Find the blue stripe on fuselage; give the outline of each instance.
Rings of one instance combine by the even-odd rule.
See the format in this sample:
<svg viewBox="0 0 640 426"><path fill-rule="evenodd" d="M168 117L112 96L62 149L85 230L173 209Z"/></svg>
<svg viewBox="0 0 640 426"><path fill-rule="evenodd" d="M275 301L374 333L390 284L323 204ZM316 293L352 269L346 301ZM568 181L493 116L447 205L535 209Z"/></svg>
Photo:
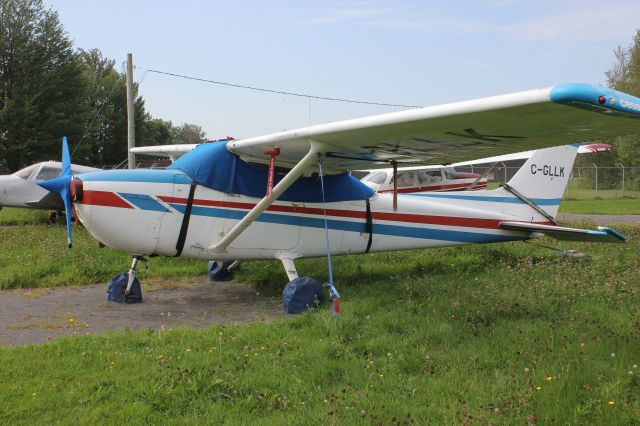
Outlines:
<svg viewBox="0 0 640 426"><path fill-rule="evenodd" d="M420 228L407 226L380 224L373 224L373 234L424 239L473 243L501 242L522 240L523 238L510 236L429 228ZM290 215L267 213L263 213L255 220L259 222L324 229L325 223L324 218L315 218L296 215ZM213 217L240 220L246 215L245 211L220 208L212 208L197 206L192 206L192 215ZM366 232L365 223L342 220L327 219L328 229L362 233ZM171 204L172 207L183 214L185 210L185 205L177 204Z"/></svg>
<svg viewBox="0 0 640 426"><path fill-rule="evenodd" d="M150 196L145 194L138 194L124 193L118 192L117 194L129 202L133 204L137 207L143 210L148 210L152 211L165 212L170 211L157 201Z"/></svg>

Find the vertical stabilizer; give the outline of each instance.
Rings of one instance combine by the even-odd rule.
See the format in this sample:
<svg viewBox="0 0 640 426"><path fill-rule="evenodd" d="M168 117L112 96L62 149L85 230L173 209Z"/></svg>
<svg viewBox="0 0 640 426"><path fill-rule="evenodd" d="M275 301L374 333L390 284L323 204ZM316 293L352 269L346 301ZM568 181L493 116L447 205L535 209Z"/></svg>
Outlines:
<svg viewBox="0 0 640 426"><path fill-rule="evenodd" d="M518 193L530 200L550 216L555 217L562 197L569 179L575 158L578 151L578 144L548 148L537 150L525 163L508 183L507 187L513 188Z"/></svg>

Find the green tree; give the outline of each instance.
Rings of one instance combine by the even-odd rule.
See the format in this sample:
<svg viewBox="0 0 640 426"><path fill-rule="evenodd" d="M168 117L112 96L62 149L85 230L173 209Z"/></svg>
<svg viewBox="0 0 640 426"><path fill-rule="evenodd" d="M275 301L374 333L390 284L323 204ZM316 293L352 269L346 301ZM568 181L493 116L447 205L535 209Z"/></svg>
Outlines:
<svg viewBox="0 0 640 426"><path fill-rule="evenodd" d="M136 141L136 145L140 146L155 145L166 145L175 143L175 133L173 125L171 121L167 121L160 119L155 119L148 117L143 121L140 132L141 136L139 141Z"/></svg>
<svg viewBox="0 0 640 426"><path fill-rule="evenodd" d="M120 163L127 158L127 147L126 74L117 72L115 60L104 58L99 49L93 49L88 51L80 50L79 55L85 77L88 82L89 89L85 101L85 105L87 112L85 124L85 135L79 144L74 158L88 164L102 166L112 166ZM145 110L143 97L138 96L138 85L134 83L134 105L136 141L136 145L141 146L150 144L165 143L162 134L171 134L171 123L168 121L168 128L162 130L163 120L153 120ZM154 141L160 136L160 142Z"/></svg>
<svg viewBox="0 0 640 426"><path fill-rule="evenodd" d="M613 88L630 94L635 96L640 97L640 30L638 30L630 46L626 49L619 47L613 52L616 59L611 69L606 72L608 85ZM627 166L640 166L640 135L631 135L629 136L615 138L612 142L615 152L617 162L621 163ZM640 182L640 175L636 177Z"/></svg>
<svg viewBox="0 0 640 426"><path fill-rule="evenodd" d="M95 165L103 165L114 161L109 153L118 142L126 145L125 100L123 93L127 90L122 76L115 70L115 61L104 57L98 49L93 49L88 51L80 50L78 54L82 65L84 77L88 84L88 88L84 103L87 112L84 124L85 130L81 140L74 141L77 148L74 153L74 161Z"/></svg>
<svg viewBox="0 0 640 426"><path fill-rule="evenodd" d="M195 144L203 142L206 138L206 134L200 126L193 124L185 123L180 126L174 128L174 137L175 143L182 144Z"/></svg>
<svg viewBox="0 0 640 426"><path fill-rule="evenodd" d="M60 138L65 135L77 140L82 131L85 111L83 106L86 86L79 61L72 48L72 44L59 21L57 13L44 8L41 0L1 0L0 8L0 165L12 171L39 160L58 158L60 154Z"/></svg>

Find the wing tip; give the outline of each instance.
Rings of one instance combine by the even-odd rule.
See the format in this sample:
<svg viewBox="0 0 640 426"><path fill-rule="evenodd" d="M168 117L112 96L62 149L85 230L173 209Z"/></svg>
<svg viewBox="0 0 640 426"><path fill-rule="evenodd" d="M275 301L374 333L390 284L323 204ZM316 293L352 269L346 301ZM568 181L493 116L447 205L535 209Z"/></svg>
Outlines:
<svg viewBox="0 0 640 426"><path fill-rule="evenodd" d="M598 229L598 231L604 232L608 235L617 239L621 242L626 242L627 238L622 234L614 229L610 227L604 227L600 226L596 228Z"/></svg>
<svg viewBox="0 0 640 426"><path fill-rule="evenodd" d="M601 87L583 83L566 83L552 87L550 94L550 100L555 103L564 104L576 104L579 106L596 109L603 112L612 112L625 113L640 118L640 99L634 96L605 87Z"/></svg>

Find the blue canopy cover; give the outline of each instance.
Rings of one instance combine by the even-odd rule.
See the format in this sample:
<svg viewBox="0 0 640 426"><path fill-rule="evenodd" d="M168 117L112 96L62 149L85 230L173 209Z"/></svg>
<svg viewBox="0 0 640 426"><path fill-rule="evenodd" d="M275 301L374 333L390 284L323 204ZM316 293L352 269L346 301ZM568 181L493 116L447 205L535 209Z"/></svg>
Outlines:
<svg viewBox="0 0 640 426"><path fill-rule="evenodd" d="M175 163L168 167L182 171L198 184L223 192L240 194L252 197L261 198L266 195L267 175L267 170L258 166L246 162L226 150L226 142L217 142L199 145L193 150L180 157ZM347 173L324 176L325 202L333 202L368 199L373 195L374 191L354 177ZM311 177L302 177L296 180L278 199L284 201L317 203L322 202L322 189L319 175ZM285 174L275 173L275 179L274 186L283 178Z"/></svg>

